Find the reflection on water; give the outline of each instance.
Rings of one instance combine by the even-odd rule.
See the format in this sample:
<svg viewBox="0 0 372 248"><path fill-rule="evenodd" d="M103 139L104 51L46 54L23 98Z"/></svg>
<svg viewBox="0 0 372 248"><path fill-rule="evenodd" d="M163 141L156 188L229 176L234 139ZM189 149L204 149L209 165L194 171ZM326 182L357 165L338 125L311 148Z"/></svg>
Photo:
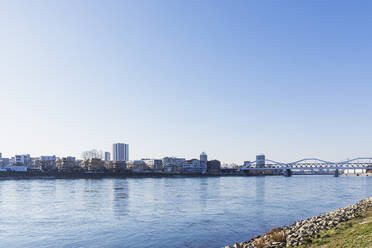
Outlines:
<svg viewBox="0 0 372 248"><path fill-rule="evenodd" d="M102 179L98 180L86 179L58 180L10 180L0 181L0 237L3 247L141 247L219 247L239 241L243 241L277 226L292 224L296 220L311 217L355 202L370 195L372 184L372 178L352 177L310 176L294 176L289 178L281 177L166 178L122 179Z"/></svg>
<svg viewBox="0 0 372 248"><path fill-rule="evenodd" d="M120 179L116 180L112 180L111 182L112 186L112 204L114 213L117 218L120 218L128 214L128 203L129 191L128 180L124 179L120 180Z"/></svg>
<svg viewBox="0 0 372 248"><path fill-rule="evenodd" d="M208 178L202 178L198 179L195 179L199 181L199 202L202 209L206 208L208 199L209 198L208 189Z"/></svg>
<svg viewBox="0 0 372 248"><path fill-rule="evenodd" d="M255 177L255 189L256 187L255 194L256 202L257 206L262 206L264 205L265 193L265 178L267 177Z"/></svg>

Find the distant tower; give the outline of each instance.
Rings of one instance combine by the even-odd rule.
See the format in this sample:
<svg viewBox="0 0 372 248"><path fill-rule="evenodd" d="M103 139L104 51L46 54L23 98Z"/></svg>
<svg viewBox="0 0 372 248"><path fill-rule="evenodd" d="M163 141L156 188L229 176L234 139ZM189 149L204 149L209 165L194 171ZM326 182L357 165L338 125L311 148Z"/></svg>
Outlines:
<svg viewBox="0 0 372 248"><path fill-rule="evenodd" d="M256 158L256 167L259 168L264 168L265 166L265 155L261 154L259 155L257 155Z"/></svg>
<svg viewBox="0 0 372 248"><path fill-rule="evenodd" d="M111 156L110 152L105 152L105 161L110 161L110 156L111 158L110 154Z"/></svg>
<svg viewBox="0 0 372 248"><path fill-rule="evenodd" d="M205 174L207 171L207 167L208 157L206 153L204 152L203 151L200 155L200 160L202 172L202 174Z"/></svg>
<svg viewBox="0 0 372 248"><path fill-rule="evenodd" d="M113 160L116 161L128 161L129 159L129 146L128 144L120 143L115 143L117 144L113 144Z"/></svg>

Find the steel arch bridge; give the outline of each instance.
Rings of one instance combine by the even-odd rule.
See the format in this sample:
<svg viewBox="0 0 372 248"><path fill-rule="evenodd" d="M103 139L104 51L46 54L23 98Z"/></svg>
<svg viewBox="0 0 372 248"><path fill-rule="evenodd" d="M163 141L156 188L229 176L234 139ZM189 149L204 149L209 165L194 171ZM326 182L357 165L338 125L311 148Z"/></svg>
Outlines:
<svg viewBox="0 0 372 248"><path fill-rule="evenodd" d="M278 162L270 159L265 159L264 166L257 166L257 160L244 165L240 170L276 170L299 169L316 169L320 170L325 169L342 169L340 170L349 169L372 169L372 157L360 157L348 160L339 162L335 162L327 161L316 158L307 158L287 163ZM261 160L259 165L262 165L263 160Z"/></svg>

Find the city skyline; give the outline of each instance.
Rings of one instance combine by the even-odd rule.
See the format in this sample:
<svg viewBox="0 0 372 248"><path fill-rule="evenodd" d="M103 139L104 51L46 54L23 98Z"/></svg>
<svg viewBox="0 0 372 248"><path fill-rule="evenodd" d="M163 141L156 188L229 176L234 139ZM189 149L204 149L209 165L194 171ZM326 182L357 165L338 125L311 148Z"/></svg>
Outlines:
<svg viewBox="0 0 372 248"><path fill-rule="evenodd" d="M0 76L0 103L2 114L0 125L0 150L5 158L17 154L71 156L80 157L82 152L91 148L111 152L112 141L123 141L131 146L130 158L177 156L182 157L197 157L200 151L206 151L211 158L217 158L224 162L240 164L262 153L278 161L291 161L305 157L316 157L331 161L345 160L349 158L372 155L370 126L372 125L370 93L372 77L371 73L372 35L367 32L372 23L370 2L362 1L357 4L345 1L278 2L242 1L227 2L219 1L192 2L182 1L165 1L143 2L139 1L107 2L92 1L88 3L71 1L56 2L38 1L2 1L0 5Z"/></svg>

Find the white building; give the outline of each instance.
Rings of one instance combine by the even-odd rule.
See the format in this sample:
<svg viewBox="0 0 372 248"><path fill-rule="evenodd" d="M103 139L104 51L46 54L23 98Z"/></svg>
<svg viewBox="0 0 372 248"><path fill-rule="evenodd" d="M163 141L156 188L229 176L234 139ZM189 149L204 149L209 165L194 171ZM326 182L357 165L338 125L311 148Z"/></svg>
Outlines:
<svg viewBox="0 0 372 248"><path fill-rule="evenodd" d="M162 160L163 165L164 167L169 166L183 166L184 162L185 164L186 159L184 158L168 157L164 157Z"/></svg>
<svg viewBox="0 0 372 248"><path fill-rule="evenodd" d="M39 168L45 171L52 170L56 170L56 163L57 159L55 155L51 156L41 156L40 159L39 164Z"/></svg>
<svg viewBox="0 0 372 248"><path fill-rule="evenodd" d="M132 160L134 161L130 161L126 162L127 169L131 170L135 172L141 172L149 169L149 168L146 163L142 160Z"/></svg>
<svg viewBox="0 0 372 248"><path fill-rule="evenodd" d="M202 168L201 164L202 164L200 160L194 159L190 159L192 160L187 160L183 165L183 172L188 173L202 173Z"/></svg>
<svg viewBox="0 0 372 248"><path fill-rule="evenodd" d="M142 159L146 164L149 167L154 170L161 170L163 166L162 166L163 164L161 159Z"/></svg>
<svg viewBox="0 0 372 248"><path fill-rule="evenodd" d="M56 161L56 156L54 155L52 156L41 156L40 159L42 161Z"/></svg>
<svg viewBox="0 0 372 248"><path fill-rule="evenodd" d="M31 163L31 158L29 154L24 154L26 155L15 155L14 160L15 165L22 165L29 166Z"/></svg>
<svg viewBox="0 0 372 248"><path fill-rule="evenodd" d="M117 144L113 144L113 160L116 161L129 161L129 146L128 144L120 143L115 143Z"/></svg>
<svg viewBox="0 0 372 248"><path fill-rule="evenodd" d="M179 172L183 170L183 166L186 161L186 159L184 158L168 157L164 157L162 160L163 167L166 172Z"/></svg>
<svg viewBox="0 0 372 248"><path fill-rule="evenodd" d="M111 160L111 156L110 152L105 152L104 156L105 160L106 161L110 161Z"/></svg>

